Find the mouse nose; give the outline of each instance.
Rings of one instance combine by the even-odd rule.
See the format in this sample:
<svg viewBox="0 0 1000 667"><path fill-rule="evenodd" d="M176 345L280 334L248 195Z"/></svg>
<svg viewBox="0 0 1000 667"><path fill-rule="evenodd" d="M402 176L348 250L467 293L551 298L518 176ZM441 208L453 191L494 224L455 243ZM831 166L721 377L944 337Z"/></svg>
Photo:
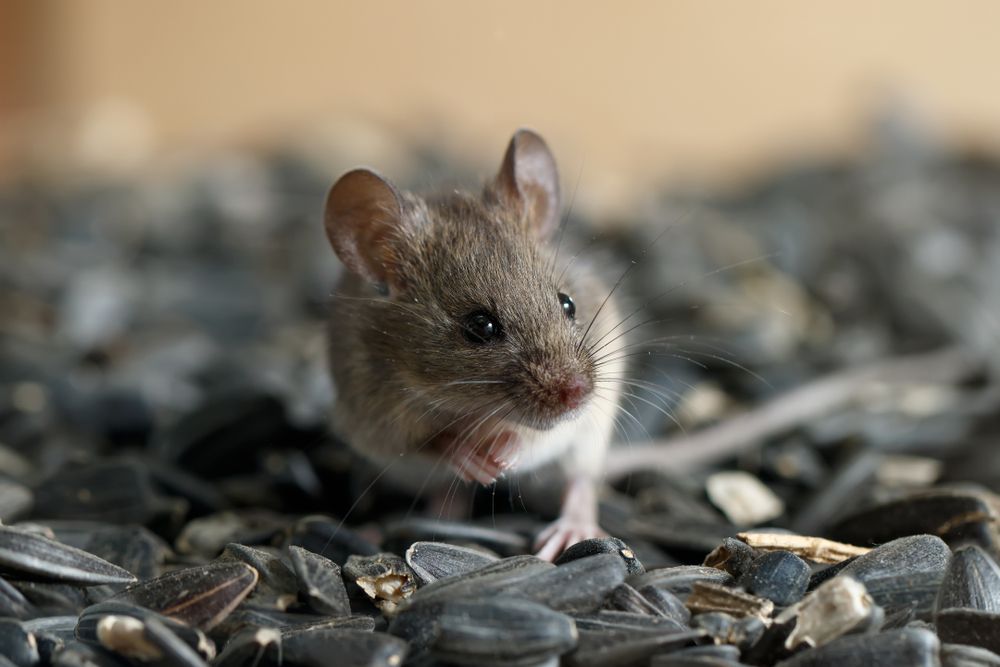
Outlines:
<svg viewBox="0 0 1000 667"><path fill-rule="evenodd" d="M576 373L566 379L558 391L559 401L565 408L569 410L578 408L591 391L591 384L583 375Z"/></svg>

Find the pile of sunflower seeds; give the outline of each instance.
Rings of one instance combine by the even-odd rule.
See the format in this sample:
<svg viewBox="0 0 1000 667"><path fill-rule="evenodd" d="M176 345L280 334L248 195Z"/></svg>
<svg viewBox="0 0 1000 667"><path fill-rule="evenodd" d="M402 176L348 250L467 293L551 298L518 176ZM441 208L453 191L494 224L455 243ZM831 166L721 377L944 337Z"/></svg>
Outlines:
<svg viewBox="0 0 1000 667"><path fill-rule="evenodd" d="M727 191L666 188L644 217L597 229L578 208L567 224L567 245L603 249L613 279L636 261L624 287L647 323L633 334L649 351L634 364L619 435L629 442L701 432L844 367L864 367L906 354L961 347L982 361L972 375L868 386L852 400L694 468L633 471L614 480L602 497L601 524L614 537L577 544L552 564L529 555L533 538L549 521L559 501L517 482L470 490L469 521L441 520L425 501L396 492L327 432L327 413L336 393L325 372L322 318L337 271L318 216L327 187L350 162L319 163L305 150L218 155L176 173L68 181L27 176L0 189L0 587L0 665L659 665L1000 665L1000 458L994 455L1000 400L995 374L1000 298L1000 160L938 148L889 119L875 129L871 151L858 162L798 164ZM416 146L395 180L425 184L474 170Z"/></svg>

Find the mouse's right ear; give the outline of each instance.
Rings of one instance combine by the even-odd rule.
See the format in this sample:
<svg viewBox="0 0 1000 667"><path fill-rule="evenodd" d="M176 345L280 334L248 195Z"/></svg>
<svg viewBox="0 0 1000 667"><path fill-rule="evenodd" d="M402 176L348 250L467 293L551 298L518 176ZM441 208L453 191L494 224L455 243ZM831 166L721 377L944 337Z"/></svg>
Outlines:
<svg viewBox="0 0 1000 667"><path fill-rule="evenodd" d="M393 282L394 254L390 246L391 238L400 227L403 219L402 200L398 190L388 181L369 169L356 169L342 176L332 187L327 197L324 220L327 236L338 257L353 272L375 283L389 284Z"/></svg>

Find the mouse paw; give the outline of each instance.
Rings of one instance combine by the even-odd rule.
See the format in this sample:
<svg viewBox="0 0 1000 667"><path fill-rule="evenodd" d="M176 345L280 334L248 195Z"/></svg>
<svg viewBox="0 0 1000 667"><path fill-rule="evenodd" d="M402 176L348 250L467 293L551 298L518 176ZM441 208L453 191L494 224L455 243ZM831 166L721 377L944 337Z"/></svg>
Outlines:
<svg viewBox="0 0 1000 667"><path fill-rule="evenodd" d="M548 561L553 561L567 548L583 540L608 536L609 535L594 522L572 517L562 517L545 528L535 539L534 548L538 557Z"/></svg>
<svg viewBox="0 0 1000 667"><path fill-rule="evenodd" d="M492 437L459 443L453 443L446 451L447 461L459 477L465 481L474 481L486 485L493 483L517 463L520 451L517 437L514 433L505 432Z"/></svg>

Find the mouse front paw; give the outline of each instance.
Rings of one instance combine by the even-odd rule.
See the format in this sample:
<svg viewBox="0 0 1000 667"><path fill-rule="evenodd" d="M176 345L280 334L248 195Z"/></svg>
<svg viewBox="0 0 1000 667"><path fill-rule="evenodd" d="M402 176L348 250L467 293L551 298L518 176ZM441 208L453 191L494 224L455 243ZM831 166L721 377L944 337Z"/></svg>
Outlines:
<svg viewBox="0 0 1000 667"><path fill-rule="evenodd" d="M444 449L445 458L458 477L465 481L473 481L486 485L491 484L516 465L520 454L519 439L514 433L504 432L498 435L483 438L459 440L454 438Z"/></svg>
<svg viewBox="0 0 1000 667"><path fill-rule="evenodd" d="M581 519L573 517L561 517L541 531L534 541L534 549L538 557L550 562L554 560L567 548L581 541L595 538L608 537L607 533L597 525L595 521Z"/></svg>

